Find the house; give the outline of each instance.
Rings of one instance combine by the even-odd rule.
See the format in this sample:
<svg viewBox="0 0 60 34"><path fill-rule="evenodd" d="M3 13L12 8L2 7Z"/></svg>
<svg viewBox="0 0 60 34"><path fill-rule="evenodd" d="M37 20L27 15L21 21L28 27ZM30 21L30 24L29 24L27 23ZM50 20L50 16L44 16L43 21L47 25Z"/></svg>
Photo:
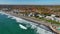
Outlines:
<svg viewBox="0 0 60 34"><path fill-rule="evenodd" d="M54 17L48 16L44 17L48 20L55 20Z"/></svg>
<svg viewBox="0 0 60 34"><path fill-rule="evenodd" d="M46 16L42 15L38 14L38 16L41 18Z"/></svg>
<svg viewBox="0 0 60 34"><path fill-rule="evenodd" d="M54 21L60 22L60 18L55 17L56 20Z"/></svg>

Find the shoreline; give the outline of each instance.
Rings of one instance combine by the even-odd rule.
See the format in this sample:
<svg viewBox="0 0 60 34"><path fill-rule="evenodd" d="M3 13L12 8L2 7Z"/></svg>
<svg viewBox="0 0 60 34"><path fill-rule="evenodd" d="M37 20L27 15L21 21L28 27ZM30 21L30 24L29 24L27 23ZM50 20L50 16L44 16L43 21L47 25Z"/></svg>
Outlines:
<svg viewBox="0 0 60 34"><path fill-rule="evenodd" d="M15 14L16 13L12 13L4 12L6 13L16 17L18 17L25 20L35 23L39 25L41 24L49 28L51 31L52 32L56 34L59 34L57 32L53 31L50 27L45 25L46 24L40 23L39 24L40 20L39 22L33 20L27 19L26 20L26 16L23 16Z"/></svg>

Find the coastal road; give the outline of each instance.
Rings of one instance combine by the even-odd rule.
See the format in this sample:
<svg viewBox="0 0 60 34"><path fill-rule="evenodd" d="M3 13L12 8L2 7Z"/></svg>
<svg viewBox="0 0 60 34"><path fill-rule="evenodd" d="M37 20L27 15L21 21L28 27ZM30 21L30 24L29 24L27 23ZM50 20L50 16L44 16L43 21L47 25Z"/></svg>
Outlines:
<svg viewBox="0 0 60 34"><path fill-rule="evenodd" d="M50 27L51 26L53 25L50 23L48 23L46 22L33 17L22 16L22 15L11 12L5 12L8 14L21 18L26 20L29 21L39 24L42 24ZM55 30L55 32L56 32L56 31Z"/></svg>

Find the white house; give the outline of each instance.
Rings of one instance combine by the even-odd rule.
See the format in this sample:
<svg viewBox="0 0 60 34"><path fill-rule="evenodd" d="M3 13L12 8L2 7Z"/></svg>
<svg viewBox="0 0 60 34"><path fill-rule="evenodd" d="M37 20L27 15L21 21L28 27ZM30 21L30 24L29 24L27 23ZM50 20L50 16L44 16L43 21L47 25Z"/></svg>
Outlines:
<svg viewBox="0 0 60 34"><path fill-rule="evenodd" d="M55 17L57 22L60 22L60 18Z"/></svg>
<svg viewBox="0 0 60 34"><path fill-rule="evenodd" d="M51 17L55 17L57 15L52 14Z"/></svg>
<svg viewBox="0 0 60 34"><path fill-rule="evenodd" d="M54 17L48 16L45 17L46 19L55 20Z"/></svg>
<svg viewBox="0 0 60 34"><path fill-rule="evenodd" d="M56 20L55 15L52 14L51 16L47 16L44 18L52 20Z"/></svg>
<svg viewBox="0 0 60 34"><path fill-rule="evenodd" d="M42 15L38 14L39 17L45 17Z"/></svg>

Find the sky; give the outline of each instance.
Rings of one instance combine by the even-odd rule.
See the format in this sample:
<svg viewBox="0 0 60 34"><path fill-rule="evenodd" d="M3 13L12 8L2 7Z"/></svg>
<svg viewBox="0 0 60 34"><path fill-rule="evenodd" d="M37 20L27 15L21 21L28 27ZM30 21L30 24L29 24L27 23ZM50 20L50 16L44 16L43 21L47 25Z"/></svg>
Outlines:
<svg viewBox="0 0 60 34"><path fill-rule="evenodd" d="M18 5L60 5L60 0L0 0L0 4L7 4Z"/></svg>

